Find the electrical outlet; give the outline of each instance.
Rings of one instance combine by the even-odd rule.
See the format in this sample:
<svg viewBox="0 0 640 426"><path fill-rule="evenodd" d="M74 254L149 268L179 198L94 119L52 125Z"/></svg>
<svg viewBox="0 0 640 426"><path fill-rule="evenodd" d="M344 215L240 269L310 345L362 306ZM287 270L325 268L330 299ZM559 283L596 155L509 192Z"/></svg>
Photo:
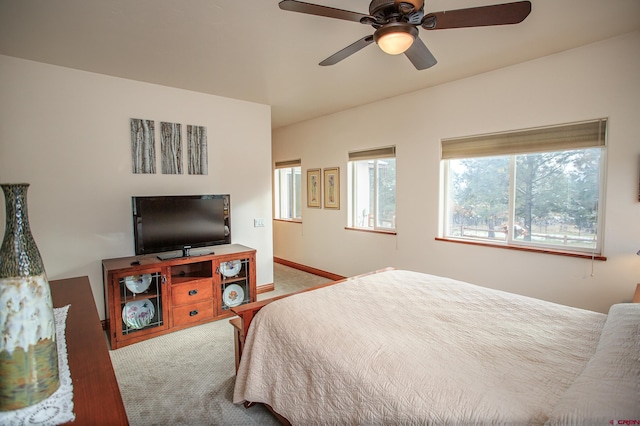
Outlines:
<svg viewBox="0 0 640 426"><path fill-rule="evenodd" d="M264 219L260 218L256 218L255 220L254 218L254 227L264 227Z"/></svg>

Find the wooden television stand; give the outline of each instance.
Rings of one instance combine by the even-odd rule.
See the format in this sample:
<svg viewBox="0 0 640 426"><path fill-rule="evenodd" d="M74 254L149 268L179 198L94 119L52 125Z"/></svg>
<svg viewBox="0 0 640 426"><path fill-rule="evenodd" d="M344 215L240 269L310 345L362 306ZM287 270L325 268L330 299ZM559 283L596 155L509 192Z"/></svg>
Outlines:
<svg viewBox="0 0 640 426"><path fill-rule="evenodd" d="M115 349L167 333L212 321L233 316L231 308L256 301L256 253L255 249L236 244L209 247L214 253L184 257L170 258L163 260L156 254L102 260L105 298L105 315L111 348Z"/></svg>

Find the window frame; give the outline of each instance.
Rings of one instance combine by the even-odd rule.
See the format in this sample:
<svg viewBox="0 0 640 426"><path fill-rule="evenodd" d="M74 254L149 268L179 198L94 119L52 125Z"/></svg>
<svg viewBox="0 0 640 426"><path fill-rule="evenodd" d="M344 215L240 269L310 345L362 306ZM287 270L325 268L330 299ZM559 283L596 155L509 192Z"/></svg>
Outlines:
<svg viewBox="0 0 640 426"><path fill-rule="evenodd" d="M292 160L277 162L275 163L273 175L274 183L274 212L273 210L274 219L277 220L292 222L302 222L302 176L301 159ZM291 218L282 217L282 187L283 171L289 171L291 178L288 183L287 194L288 192L287 206L291 214ZM300 177L299 183L296 187L296 174Z"/></svg>
<svg viewBox="0 0 640 426"><path fill-rule="evenodd" d="M397 202L394 203L394 219L391 227L385 226L379 226L374 212L373 226L357 226L357 212L354 210L357 203L358 194L356 193L357 177L356 169L357 163L366 161L368 162L373 161L373 180L375 184L371 198L373 206L372 211L377 212L379 207L378 203L379 199L379 188L378 162L393 159L397 166L396 149L395 145L385 147L348 152L347 174L348 180L348 223L346 229L389 234L396 234L397 216ZM394 199L397 193L397 180L394 189Z"/></svg>
<svg viewBox="0 0 640 426"><path fill-rule="evenodd" d="M607 260L602 254L604 250L604 234L606 187L607 144L606 136L607 118L548 127L484 135L466 138L444 139L441 142L442 151L440 173L441 182L440 189L440 205L439 236L435 239L480 245L558 254L602 260ZM521 155L566 151L577 149L583 150L591 148L600 148L598 178L598 201L596 211L596 245L592 248L584 248L520 240L514 239L514 232L508 232L504 241L490 239L448 235L451 226L450 207L451 175L450 160L457 160L486 157L504 156L509 158L508 221L508 229L512 229L516 222L516 156ZM545 140L543 144L546 149L540 151L540 144L527 144L526 138L536 134L541 135L552 135L562 140L555 146L552 140ZM458 153L445 152L447 140L460 144L461 152L472 153L464 157ZM508 154L501 155L486 155L488 146L491 154L500 153L501 143L488 142L495 136L506 142ZM523 152L513 148L514 144L509 144L509 135L515 135L510 141L525 142ZM480 150L475 151L467 142L480 141ZM472 148L469 152L464 149L465 144Z"/></svg>

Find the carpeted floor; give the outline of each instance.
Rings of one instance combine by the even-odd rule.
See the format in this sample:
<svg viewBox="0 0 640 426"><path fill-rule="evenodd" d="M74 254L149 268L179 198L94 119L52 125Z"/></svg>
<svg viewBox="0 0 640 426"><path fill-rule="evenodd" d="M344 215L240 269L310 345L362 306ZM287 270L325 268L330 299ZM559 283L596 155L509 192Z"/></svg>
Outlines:
<svg viewBox="0 0 640 426"><path fill-rule="evenodd" d="M275 425L280 423L262 406L255 406L249 409L231 403L235 378L233 332L232 327L226 319L179 331L138 343L110 352L111 358L131 425ZM279 264L274 264L274 275L275 291L259 294L259 300L324 283L331 280L310 274Z"/></svg>

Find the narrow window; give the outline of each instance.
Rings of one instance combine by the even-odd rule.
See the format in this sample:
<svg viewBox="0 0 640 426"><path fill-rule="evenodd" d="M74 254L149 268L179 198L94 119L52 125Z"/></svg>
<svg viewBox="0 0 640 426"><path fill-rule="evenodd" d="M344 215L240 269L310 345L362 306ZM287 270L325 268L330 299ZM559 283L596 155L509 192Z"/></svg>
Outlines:
<svg viewBox="0 0 640 426"><path fill-rule="evenodd" d="M276 162L274 176L274 218L284 220L301 221L301 160L292 160L290 161Z"/></svg>
<svg viewBox="0 0 640 426"><path fill-rule="evenodd" d="M396 225L396 169L395 146L362 151L350 152L348 166L348 186L349 190L348 227L388 232L395 231Z"/></svg>

